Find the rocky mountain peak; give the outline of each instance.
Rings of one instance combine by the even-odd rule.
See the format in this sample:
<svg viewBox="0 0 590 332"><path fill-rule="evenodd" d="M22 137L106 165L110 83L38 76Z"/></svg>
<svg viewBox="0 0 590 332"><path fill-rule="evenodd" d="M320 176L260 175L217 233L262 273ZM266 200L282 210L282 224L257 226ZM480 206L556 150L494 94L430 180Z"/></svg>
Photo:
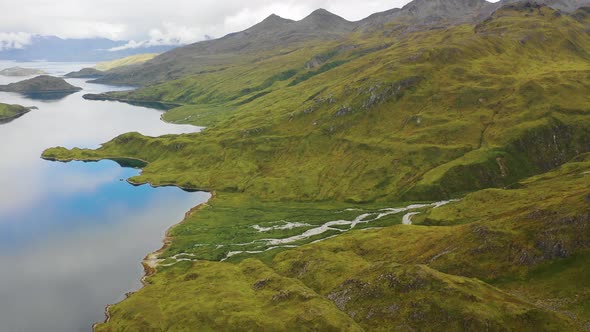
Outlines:
<svg viewBox="0 0 590 332"><path fill-rule="evenodd" d="M333 32L336 31L345 31L354 29L354 24L337 15L330 12L324 9L317 9L309 15L300 21L296 22L298 26L312 29L328 30Z"/></svg>
<svg viewBox="0 0 590 332"><path fill-rule="evenodd" d="M264 19L264 20L248 29L247 31L264 31L271 32L277 29L281 29L289 24L294 22L294 21L287 19L281 17L275 14L271 14L271 15Z"/></svg>

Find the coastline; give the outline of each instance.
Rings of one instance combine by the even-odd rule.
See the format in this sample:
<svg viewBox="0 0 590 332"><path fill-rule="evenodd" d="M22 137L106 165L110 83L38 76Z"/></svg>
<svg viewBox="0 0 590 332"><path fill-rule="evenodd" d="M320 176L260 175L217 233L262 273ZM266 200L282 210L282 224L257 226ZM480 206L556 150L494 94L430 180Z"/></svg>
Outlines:
<svg viewBox="0 0 590 332"><path fill-rule="evenodd" d="M0 124L5 124L15 120L23 116L31 111L32 110L37 108L34 106L32 107L26 107L25 109L18 113L8 117L0 118Z"/></svg>
<svg viewBox="0 0 590 332"><path fill-rule="evenodd" d="M101 94L86 94L81 97L86 100L97 101L113 101L125 103L138 106L145 106L157 109L164 110L168 110L186 105L161 101L145 100L137 100L133 99L121 98L113 96L109 96L108 94L103 93Z"/></svg>
<svg viewBox="0 0 590 332"><path fill-rule="evenodd" d="M170 246L172 239L169 232L175 227L185 222L188 218L196 213L200 210L209 205L210 202L217 197L216 191L211 191L204 189L186 187L172 183L154 184L148 181L144 182L134 182L127 178L126 182L134 186L139 186L149 184L152 188L167 187L176 187L182 190L193 192L199 191L211 193L211 197L206 201L197 205L186 212L182 220L168 227L162 240L163 244L161 248L153 252L149 253L143 258L141 262L144 272L140 279L142 287L135 291L126 293L126 297L121 301L116 303L108 304L104 307L105 321L92 323L92 331L95 332L98 325L108 323L111 318L109 310L114 305L123 301L131 296L136 292L147 286L146 278L154 274L157 270L158 256ZM124 159L133 160L145 163L146 165L150 162L137 158L127 158L115 157L111 158L105 157L98 158L80 159L73 158L63 159L51 157L46 157L42 155L41 158L45 160L65 163L74 161L89 162L98 162L104 160L111 160L116 162L116 159L120 160Z"/></svg>
<svg viewBox="0 0 590 332"><path fill-rule="evenodd" d="M210 202L217 197L217 193L214 191L210 192L211 196L208 200L195 206L185 213L184 219L172 225L166 230L165 235L162 241L163 244L161 248L146 255L141 262L144 270L143 274L140 279L142 287L135 291L126 293L125 299L119 302L106 305L104 310L105 320L101 322L95 322L92 326L92 331L95 332L98 325L110 322L111 316L109 311L112 306L125 300L144 287L147 286L146 278L152 275L157 271L158 255L168 248L172 240L170 232L173 228L185 222L188 218L196 213L200 210L209 205ZM175 185L156 185L150 184L153 188L173 186ZM187 190L188 189L177 186L175 186L183 190ZM149 183L143 183L140 185L147 184ZM130 181L126 181L132 184Z"/></svg>

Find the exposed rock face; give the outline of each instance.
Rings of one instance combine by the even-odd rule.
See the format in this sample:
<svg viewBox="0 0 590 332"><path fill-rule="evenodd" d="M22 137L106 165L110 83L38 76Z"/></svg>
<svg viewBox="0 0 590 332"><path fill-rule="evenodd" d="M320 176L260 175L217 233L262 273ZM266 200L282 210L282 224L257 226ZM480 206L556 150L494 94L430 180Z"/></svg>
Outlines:
<svg viewBox="0 0 590 332"><path fill-rule="evenodd" d="M7 68L0 71L0 75L5 76L26 76L39 75L46 74L43 70L24 68L16 66L16 67Z"/></svg>
<svg viewBox="0 0 590 332"><path fill-rule="evenodd" d="M0 85L0 91L13 92L26 94L41 93L45 94L48 93L73 93L82 90L82 88L76 87L68 83L63 79L46 75L42 75L37 77L19 82L6 85Z"/></svg>
<svg viewBox="0 0 590 332"><path fill-rule="evenodd" d="M104 77L105 73L99 70L92 68L84 68L78 71L69 73L65 75L66 77L73 78L99 78Z"/></svg>

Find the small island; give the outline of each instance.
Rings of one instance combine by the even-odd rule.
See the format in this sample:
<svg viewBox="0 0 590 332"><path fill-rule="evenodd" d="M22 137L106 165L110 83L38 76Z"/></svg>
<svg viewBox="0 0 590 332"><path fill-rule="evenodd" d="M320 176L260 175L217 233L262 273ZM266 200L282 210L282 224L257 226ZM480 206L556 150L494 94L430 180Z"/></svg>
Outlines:
<svg viewBox="0 0 590 332"><path fill-rule="evenodd" d="M46 75L42 75L34 78L6 85L0 85L0 91L20 93L23 94L68 94L80 91L82 88L74 86L68 83L64 79Z"/></svg>
<svg viewBox="0 0 590 332"><path fill-rule="evenodd" d="M8 104L0 103L0 124L7 123L29 112L33 108L29 107L25 107L20 105L12 105Z"/></svg>
<svg viewBox="0 0 590 332"><path fill-rule="evenodd" d="M65 77L72 78L101 78L105 76L105 72L98 70L94 68L84 68L78 71L72 72L71 72L65 75Z"/></svg>
<svg viewBox="0 0 590 332"><path fill-rule="evenodd" d="M46 74L46 72L38 69L24 68L16 66L4 69L0 71L0 75L5 76L11 76L15 77L22 76L26 76L41 75Z"/></svg>

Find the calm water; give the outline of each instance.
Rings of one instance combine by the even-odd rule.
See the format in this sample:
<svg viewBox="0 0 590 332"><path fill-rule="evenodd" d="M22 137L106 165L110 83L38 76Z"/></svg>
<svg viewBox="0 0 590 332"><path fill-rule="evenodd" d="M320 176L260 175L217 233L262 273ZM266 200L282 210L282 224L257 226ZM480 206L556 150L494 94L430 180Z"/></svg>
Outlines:
<svg viewBox="0 0 590 332"><path fill-rule="evenodd" d="M138 289L141 285L139 280L143 272L140 262L146 254L160 248L165 230L182 219L186 211L209 198L208 193L188 193L176 188L133 187L122 180L137 174L138 170L122 168L111 160L94 163L73 162L68 164L45 161L39 158L43 150L53 146L78 147L95 147L122 133L133 131L152 136L199 131L198 127L171 125L160 121L161 111L106 101L84 101L82 94L119 90L124 88L84 83L83 79L67 79L71 84L83 87L83 91L55 100L31 99L20 95L0 92L0 102L40 108L6 124L0 124L0 223L0 332L28 331L90 331L92 323L104 319L104 305L122 300L126 292ZM56 76L87 66L82 64L39 63L18 64L43 69ZM0 85L25 79L0 76ZM0 70L17 64L0 61Z"/></svg>

